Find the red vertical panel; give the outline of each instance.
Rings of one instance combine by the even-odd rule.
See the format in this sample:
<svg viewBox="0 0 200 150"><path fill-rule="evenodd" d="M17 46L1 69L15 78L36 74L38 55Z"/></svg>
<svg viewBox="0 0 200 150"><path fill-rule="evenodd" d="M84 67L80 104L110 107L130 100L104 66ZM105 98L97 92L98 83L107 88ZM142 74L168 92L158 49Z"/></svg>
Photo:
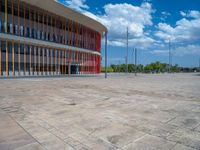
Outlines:
<svg viewBox="0 0 200 150"><path fill-rule="evenodd" d="M99 69L98 56L97 54L96 56L96 73L98 73Z"/></svg>
<svg viewBox="0 0 200 150"><path fill-rule="evenodd" d="M85 53L83 53L83 72L85 75Z"/></svg>
<svg viewBox="0 0 200 150"><path fill-rule="evenodd" d="M101 35L98 33L96 33L96 39L95 37L96 43L96 51L100 52L101 46Z"/></svg>
<svg viewBox="0 0 200 150"><path fill-rule="evenodd" d="M90 31L88 27L88 49L90 49Z"/></svg>
<svg viewBox="0 0 200 150"><path fill-rule="evenodd" d="M88 72L90 75L90 53L88 53Z"/></svg>
<svg viewBox="0 0 200 150"><path fill-rule="evenodd" d="M89 43L88 45L89 41L89 32L87 27L87 49L89 49Z"/></svg>
<svg viewBox="0 0 200 150"><path fill-rule="evenodd" d="M95 33L95 34L95 51L98 51L98 43L97 40L98 42L97 38L98 40L97 33Z"/></svg>
<svg viewBox="0 0 200 150"><path fill-rule="evenodd" d="M92 73L92 54L90 54L90 73Z"/></svg>
<svg viewBox="0 0 200 150"><path fill-rule="evenodd" d="M95 60L96 62L96 73L98 73L98 57L97 56L98 56L97 54L95 59L97 60Z"/></svg>
<svg viewBox="0 0 200 150"><path fill-rule="evenodd" d="M96 58L95 62L96 60L96 73L98 73L98 56L97 54L95 60Z"/></svg>
<svg viewBox="0 0 200 150"><path fill-rule="evenodd" d="M89 59L88 64L88 72L90 75L90 53L88 53L88 61Z"/></svg>
<svg viewBox="0 0 200 150"><path fill-rule="evenodd" d="M88 73L88 53L86 53L86 73Z"/></svg>

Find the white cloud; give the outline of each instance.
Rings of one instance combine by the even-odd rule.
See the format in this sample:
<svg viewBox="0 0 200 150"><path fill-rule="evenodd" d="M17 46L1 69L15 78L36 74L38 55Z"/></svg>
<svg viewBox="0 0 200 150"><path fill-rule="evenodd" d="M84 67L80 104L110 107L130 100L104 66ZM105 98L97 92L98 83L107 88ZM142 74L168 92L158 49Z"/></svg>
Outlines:
<svg viewBox="0 0 200 150"><path fill-rule="evenodd" d="M79 11L82 11L82 9L89 9L89 6L85 4L86 0L65 0L63 3L69 7Z"/></svg>
<svg viewBox="0 0 200 150"><path fill-rule="evenodd" d="M200 45L186 45L188 46L184 46L178 47L176 48L174 54L175 52L175 55L181 56L185 55L189 55L193 54L200 55Z"/></svg>
<svg viewBox="0 0 200 150"><path fill-rule="evenodd" d="M171 49L172 55L180 56L189 55L200 55L200 45L196 45L192 44L193 45L181 46L177 47L173 49ZM168 55L169 53L169 52L168 48L166 48L164 49L153 50L151 53L153 54L160 55Z"/></svg>
<svg viewBox="0 0 200 150"><path fill-rule="evenodd" d="M160 19L163 21L164 21L170 16L172 15L168 12L164 11L160 13L162 14L161 15Z"/></svg>
<svg viewBox="0 0 200 150"><path fill-rule="evenodd" d="M142 37L133 38L129 39L129 47L137 47L141 49L145 49L151 46L152 46L152 45L155 41L155 40L149 37L145 36L140 36ZM126 38L116 38L113 40L109 40L108 44L114 46L125 47L126 45Z"/></svg>
<svg viewBox="0 0 200 150"><path fill-rule="evenodd" d="M195 41L200 40L200 14L198 17L198 13L200 13L200 12L196 11L190 11L190 16L194 16L193 17L192 19L181 18L183 19L177 21L175 25L175 27L173 27L165 23L159 23L157 27L158 31L155 32L155 35L158 37L162 39L166 42L168 42L169 39L173 40L173 41L178 43L182 42L182 43L186 42L190 43L195 42ZM185 15L184 12L181 12L183 16Z"/></svg>
<svg viewBox="0 0 200 150"><path fill-rule="evenodd" d="M188 15L183 11L180 11L181 16L185 17L186 16Z"/></svg>
<svg viewBox="0 0 200 150"><path fill-rule="evenodd" d="M150 52L153 54L160 55L168 55L169 51L165 50L154 50Z"/></svg>
<svg viewBox="0 0 200 150"><path fill-rule="evenodd" d="M151 14L153 11L150 3L142 3L141 6L134 6L130 4L124 3L122 4L108 4L104 6L105 14L101 16L94 16L93 14L89 14L89 16L101 22L108 28L109 34L109 40L110 40L109 44L115 46L125 46L126 44L126 39L125 41L127 26L129 30L130 46L135 46L146 47L151 42L153 42L153 39L150 39L144 31L146 26L150 26L154 23L152 23L152 18ZM84 14L88 15L88 12Z"/></svg>
<svg viewBox="0 0 200 150"><path fill-rule="evenodd" d="M196 18L200 18L200 12L195 10L192 10L188 11L180 11L181 16L186 17Z"/></svg>

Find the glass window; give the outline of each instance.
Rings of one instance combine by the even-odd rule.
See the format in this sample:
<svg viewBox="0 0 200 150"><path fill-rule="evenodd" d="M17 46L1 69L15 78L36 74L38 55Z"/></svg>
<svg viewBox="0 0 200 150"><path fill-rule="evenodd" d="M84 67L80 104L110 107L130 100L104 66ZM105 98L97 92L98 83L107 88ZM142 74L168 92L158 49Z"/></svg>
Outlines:
<svg viewBox="0 0 200 150"><path fill-rule="evenodd" d="M2 58L2 72L5 72L6 70L6 42L4 41L1 42Z"/></svg>
<svg viewBox="0 0 200 150"><path fill-rule="evenodd" d="M10 42L8 42L8 70L11 71L12 71L12 43Z"/></svg>
<svg viewBox="0 0 200 150"><path fill-rule="evenodd" d="M20 44L20 69L22 73L24 70L24 44Z"/></svg>
<svg viewBox="0 0 200 150"><path fill-rule="evenodd" d="M14 45L14 49L15 57L14 55L15 63L15 71L18 71L18 61L19 63L18 56L18 44L16 42Z"/></svg>

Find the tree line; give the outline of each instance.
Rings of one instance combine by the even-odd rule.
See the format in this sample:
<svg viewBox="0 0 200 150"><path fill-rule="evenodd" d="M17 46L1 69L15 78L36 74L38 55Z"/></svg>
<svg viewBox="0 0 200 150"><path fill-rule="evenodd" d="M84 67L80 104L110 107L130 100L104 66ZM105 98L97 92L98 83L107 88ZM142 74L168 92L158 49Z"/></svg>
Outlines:
<svg viewBox="0 0 200 150"><path fill-rule="evenodd" d="M172 72L176 73L181 72L195 72L200 71L200 69L196 67L192 68L182 67L178 66L177 64L169 66L168 64L159 62L160 61L157 61L146 65L138 64L139 65L132 64L128 64L128 72L131 73L135 72L136 71L140 73L157 73ZM118 65L113 64L109 67L107 68L107 72L111 72L109 73L116 72L126 72L127 68L126 64L122 64ZM101 70L103 72L105 72L105 67L102 67Z"/></svg>

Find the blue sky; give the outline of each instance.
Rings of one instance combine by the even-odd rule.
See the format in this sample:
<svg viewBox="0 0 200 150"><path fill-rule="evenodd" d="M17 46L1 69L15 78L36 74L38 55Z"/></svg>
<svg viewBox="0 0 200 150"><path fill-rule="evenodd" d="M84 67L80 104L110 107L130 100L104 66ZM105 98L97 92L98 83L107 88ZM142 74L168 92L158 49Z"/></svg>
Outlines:
<svg viewBox="0 0 200 150"><path fill-rule="evenodd" d="M168 63L168 44L171 40L172 59L172 63L182 66L187 66L191 67L198 66L198 62L200 57L200 0L58 0L62 3L90 17L99 21L107 27L109 32L108 37L108 60L109 64L118 64L125 63L126 49L126 28L129 27L129 57L128 59L129 63L133 63L133 57L132 52L134 47L138 49L139 64L147 64L156 61ZM102 43L102 64L104 64L104 43Z"/></svg>

